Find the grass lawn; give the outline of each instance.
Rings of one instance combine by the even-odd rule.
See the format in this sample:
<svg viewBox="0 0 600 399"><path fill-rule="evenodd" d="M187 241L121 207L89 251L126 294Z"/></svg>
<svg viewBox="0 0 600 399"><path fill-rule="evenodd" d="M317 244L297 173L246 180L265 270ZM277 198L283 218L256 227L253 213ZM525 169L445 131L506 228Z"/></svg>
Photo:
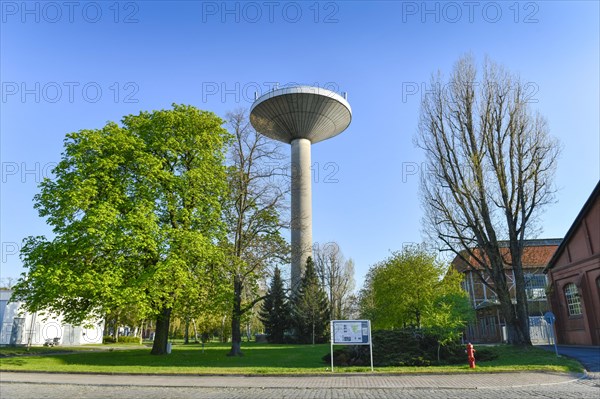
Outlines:
<svg viewBox="0 0 600 399"><path fill-rule="evenodd" d="M44 371L67 372L130 373L166 374L330 374L329 366L320 359L331 350L329 345L279 345L243 343L242 349L246 356L239 358L230 358L226 356L229 348L228 344L209 343L206 347L203 354L201 345L174 345L171 354L166 356L151 356L149 347L141 346L131 346L115 347L116 350L101 350L99 346L84 346L72 354L44 353L71 350L75 348L32 348L41 356L28 356L0 357L0 371ZM530 348L525 350L506 346L492 347L500 356L493 361L479 362L474 370L468 368L466 356L464 365L418 367L375 367L375 373L432 373L534 371L579 372L583 370L579 363L564 357L558 358L554 353L535 348ZM360 367L336 367L335 372L370 372L370 368ZM0 355L23 353L21 348L0 348Z"/></svg>

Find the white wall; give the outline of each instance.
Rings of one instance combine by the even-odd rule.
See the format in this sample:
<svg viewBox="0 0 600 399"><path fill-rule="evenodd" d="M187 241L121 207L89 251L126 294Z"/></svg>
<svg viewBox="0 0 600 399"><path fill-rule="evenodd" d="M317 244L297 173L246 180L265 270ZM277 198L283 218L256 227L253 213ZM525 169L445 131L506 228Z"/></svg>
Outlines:
<svg viewBox="0 0 600 399"><path fill-rule="evenodd" d="M0 290L0 345L7 345L11 344L20 345L43 345L47 339L59 338L59 345L78 345L102 343L102 335L104 327L104 320L90 322L90 326L86 327L64 323L62 316L44 312L29 313L22 310L22 302L8 302L13 291L7 290Z"/></svg>

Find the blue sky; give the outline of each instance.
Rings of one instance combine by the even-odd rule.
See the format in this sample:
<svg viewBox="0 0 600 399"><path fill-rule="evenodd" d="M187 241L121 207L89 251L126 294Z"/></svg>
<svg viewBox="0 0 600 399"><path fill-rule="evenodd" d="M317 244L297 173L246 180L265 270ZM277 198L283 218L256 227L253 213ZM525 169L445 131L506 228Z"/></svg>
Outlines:
<svg viewBox="0 0 600 399"><path fill-rule="evenodd" d="M353 109L353 124L341 135L313 146L313 239L319 242L337 240L346 256L355 259L359 287L369 266L408 244L422 241L417 175L406 173L420 168L423 153L413 145L421 95L426 91L431 74L439 70L448 74L457 58L469 52L480 62L486 55L517 73L531 87L532 107L547 117L551 132L564 146L555 179L559 187L556 204L548 206L541 219L542 237L563 237L600 177L599 108L599 2L523 2L477 1L473 2L279 1L236 2L162 1L30 2L1 1L0 36L0 120L2 165L1 206L2 278L18 276L23 270L17 253L24 236L49 234L50 230L32 207L37 184L60 158L64 134L81 129L98 128L129 113L170 107L172 102L190 104L223 116L226 112L251 105L255 90L261 94L274 86L295 83L315 85L349 93L348 99Z"/></svg>

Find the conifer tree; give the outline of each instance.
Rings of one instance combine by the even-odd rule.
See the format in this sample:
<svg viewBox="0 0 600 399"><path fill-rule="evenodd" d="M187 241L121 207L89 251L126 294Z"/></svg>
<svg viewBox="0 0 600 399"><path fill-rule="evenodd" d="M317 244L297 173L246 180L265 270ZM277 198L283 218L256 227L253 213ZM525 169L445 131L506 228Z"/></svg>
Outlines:
<svg viewBox="0 0 600 399"><path fill-rule="evenodd" d="M260 318L265 328L269 343L283 343L285 331L290 328L290 304L285 293L285 289L279 268L275 268L274 275L268 292L261 307Z"/></svg>
<svg viewBox="0 0 600 399"><path fill-rule="evenodd" d="M313 260L310 256L307 260L305 273L302 279L300 288L293 300L293 308L294 322L296 329L296 333L300 342L308 343L312 341L312 344L326 342L326 338L329 310L327 295L319 283L319 280L316 274Z"/></svg>

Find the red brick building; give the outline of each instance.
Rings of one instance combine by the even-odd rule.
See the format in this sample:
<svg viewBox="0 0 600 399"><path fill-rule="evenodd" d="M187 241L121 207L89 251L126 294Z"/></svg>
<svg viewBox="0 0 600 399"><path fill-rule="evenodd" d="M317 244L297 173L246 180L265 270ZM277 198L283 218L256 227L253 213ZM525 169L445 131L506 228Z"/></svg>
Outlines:
<svg viewBox="0 0 600 399"><path fill-rule="evenodd" d="M552 310L556 317L556 328L557 342L561 344L584 345L600 345L600 181L586 202L567 233L564 239L544 271L548 275L550 284L550 293L549 297Z"/></svg>
<svg viewBox="0 0 600 399"><path fill-rule="evenodd" d="M490 276L482 270L482 275L487 285L482 282L476 271L472 270L469 264L474 265L475 261L466 262L458 256L452 261L451 266L464 275L463 288L468 294L471 305L476 312L476 320L468 325L465 338L471 342L486 343L500 343L506 339L506 333L503 329L505 322L501 314L498 300L493 288L493 282ZM547 280L543 271L562 241L561 239L534 239L536 240L525 240L522 261L526 284L526 291L528 298L528 307L530 318L530 333L532 342L546 343L548 339L548 331L543 320L543 315L550 309L546 298ZM506 243L500 243L506 245L502 250L502 255L507 261L505 271L513 303L516 303L516 296L514 272L510 266L510 254Z"/></svg>

